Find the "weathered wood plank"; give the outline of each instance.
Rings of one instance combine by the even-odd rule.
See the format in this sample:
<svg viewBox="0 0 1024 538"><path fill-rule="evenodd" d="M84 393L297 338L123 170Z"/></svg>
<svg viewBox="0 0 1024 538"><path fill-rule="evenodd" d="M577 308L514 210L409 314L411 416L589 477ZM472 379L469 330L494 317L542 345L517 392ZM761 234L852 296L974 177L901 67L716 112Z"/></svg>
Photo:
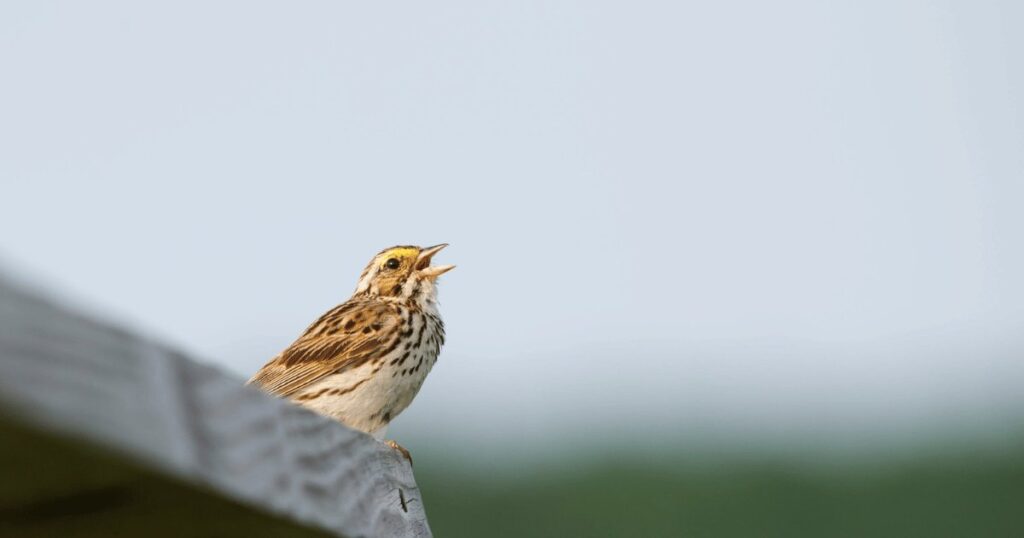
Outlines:
<svg viewBox="0 0 1024 538"><path fill-rule="evenodd" d="M0 407L29 423L87 439L134 457L165 473L213 488L225 495L345 536L431 536L411 467L396 452L368 436L270 396L217 369L197 363L166 346L61 307L6 280L0 278Z"/></svg>

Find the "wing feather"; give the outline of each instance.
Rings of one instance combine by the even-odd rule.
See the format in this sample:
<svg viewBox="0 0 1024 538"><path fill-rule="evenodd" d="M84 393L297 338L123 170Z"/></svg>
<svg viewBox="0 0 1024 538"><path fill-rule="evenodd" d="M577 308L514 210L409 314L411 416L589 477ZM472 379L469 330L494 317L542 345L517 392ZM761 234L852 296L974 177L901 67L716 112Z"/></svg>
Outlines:
<svg viewBox="0 0 1024 538"><path fill-rule="evenodd" d="M388 303L365 301L350 301L328 312L315 322L291 345L261 368L249 382L280 396L290 397L328 375L339 373L382 358L398 346L402 320L397 307Z"/></svg>

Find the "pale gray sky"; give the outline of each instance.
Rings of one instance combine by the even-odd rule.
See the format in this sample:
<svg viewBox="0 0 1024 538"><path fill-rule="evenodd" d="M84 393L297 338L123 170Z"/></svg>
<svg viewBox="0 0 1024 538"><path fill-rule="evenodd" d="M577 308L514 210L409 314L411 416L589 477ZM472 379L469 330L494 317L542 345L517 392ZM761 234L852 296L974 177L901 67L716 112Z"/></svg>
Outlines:
<svg viewBox="0 0 1024 538"><path fill-rule="evenodd" d="M608 434L732 430L907 428L998 417L1021 404L1024 309L1024 109L1024 6L1018 2L472 2L437 3L99 2L5 2L0 8L0 182L0 257L42 283L246 376L288 343L323 310L347 298L363 265L380 249L393 244L450 242L440 259L459 266L444 278L440 297L451 340L417 402L396 424L395 435L447 437L456 427L475 439L501 442L607 428Z"/></svg>

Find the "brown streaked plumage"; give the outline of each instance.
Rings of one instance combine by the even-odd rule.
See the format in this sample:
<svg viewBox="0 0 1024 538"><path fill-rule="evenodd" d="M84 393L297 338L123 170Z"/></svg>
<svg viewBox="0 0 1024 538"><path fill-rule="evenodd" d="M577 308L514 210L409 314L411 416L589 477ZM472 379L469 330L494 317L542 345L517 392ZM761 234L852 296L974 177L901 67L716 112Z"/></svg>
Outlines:
<svg viewBox="0 0 1024 538"><path fill-rule="evenodd" d="M395 306L367 299L354 298L328 312L315 322L291 345L262 368L251 380L266 390L285 397L290 397L324 376L344 371L364 364L368 361L379 360L401 341L399 332L395 330L400 320Z"/></svg>
<svg viewBox="0 0 1024 538"><path fill-rule="evenodd" d="M444 327L437 310L435 279L455 266L430 266L431 257L447 245L443 244L427 248L402 246L385 249L374 258L362 273L355 292L349 300L322 315L292 344L260 369L249 382L266 390L381 438L389 422L409 405L436 360L444 341Z"/></svg>

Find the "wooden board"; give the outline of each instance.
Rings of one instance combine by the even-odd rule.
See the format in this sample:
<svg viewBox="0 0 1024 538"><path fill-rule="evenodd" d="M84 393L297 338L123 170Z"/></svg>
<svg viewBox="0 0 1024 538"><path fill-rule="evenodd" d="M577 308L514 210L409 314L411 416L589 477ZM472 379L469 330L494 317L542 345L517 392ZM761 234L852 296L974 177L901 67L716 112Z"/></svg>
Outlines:
<svg viewBox="0 0 1024 538"><path fill-rule="evenodd" d="M231 500L344 536L431 536L424 509L410 465L393 450L366 435L272 397L215 368L199 364L168 347L62 307L0 277L0 411L21 423L92 443L174 480L198 485Z"/></svg>

